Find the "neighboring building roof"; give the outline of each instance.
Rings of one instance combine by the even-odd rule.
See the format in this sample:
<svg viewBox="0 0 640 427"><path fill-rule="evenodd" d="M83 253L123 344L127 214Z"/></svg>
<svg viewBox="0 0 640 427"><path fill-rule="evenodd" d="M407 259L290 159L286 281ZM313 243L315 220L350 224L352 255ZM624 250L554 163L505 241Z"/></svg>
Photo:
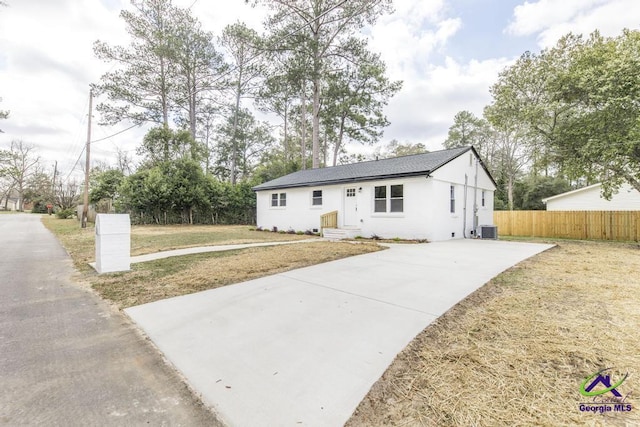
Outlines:
<svg viewBox="0 0 640 427"><path fill-rule="evenodd" d="M584 187L574 190L541 199L543 203L547 204L547 201L557 199L587 191L592 189L601 187L601 183L597 183L586 187Z"/></svg>
<svg viewBox="0 0 640 427"><path fill-rule="evenodd" d="M554 211L558 211L562 210L569 211L640 211L640 192L628 183L623 183L611 196L609 200L605 199L601 193L602 184L599 183L543 199L547 210Z"/></svg>
<svg viewBox="0 0 640 427"><path fill-rule="evenodd" d="M255 191L285 188L315 186L364 181L425 175L434 171L470 150L479 158L475 148L468 146L421 154L391 158L323 168L302 170L253 187ZM493 181L493 179L483 163L481 161L482 166Z"/></svg>

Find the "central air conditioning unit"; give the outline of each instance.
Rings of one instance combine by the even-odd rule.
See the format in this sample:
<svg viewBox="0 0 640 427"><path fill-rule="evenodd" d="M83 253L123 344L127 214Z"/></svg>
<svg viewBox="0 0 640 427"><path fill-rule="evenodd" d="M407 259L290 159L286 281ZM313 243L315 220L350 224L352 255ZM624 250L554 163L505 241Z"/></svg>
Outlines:
<svg viewBox="0 0 640 427"><path fill-rule="evenodd" d="M480 225L478 230L478 234L481 239L497 239L498 237L497 226L493 225Z"/></svg>

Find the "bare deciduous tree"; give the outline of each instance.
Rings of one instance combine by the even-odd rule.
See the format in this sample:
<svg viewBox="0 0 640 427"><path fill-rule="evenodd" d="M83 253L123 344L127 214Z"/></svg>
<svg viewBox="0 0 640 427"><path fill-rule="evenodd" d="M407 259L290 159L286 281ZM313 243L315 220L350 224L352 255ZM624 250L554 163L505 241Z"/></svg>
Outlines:
<svg viewBox="0 0 640 427"><path fill-rule="evenodd" d="M37 172L37 167L40 160L39 156L34 154L34 146L30 145L18 140L13 140L11 144L10 150L0 153L0 176L3 176L12 182L12 187L18 194L19 200L17 210L23 211L23 200L27 182L33 174Z"/></svg>

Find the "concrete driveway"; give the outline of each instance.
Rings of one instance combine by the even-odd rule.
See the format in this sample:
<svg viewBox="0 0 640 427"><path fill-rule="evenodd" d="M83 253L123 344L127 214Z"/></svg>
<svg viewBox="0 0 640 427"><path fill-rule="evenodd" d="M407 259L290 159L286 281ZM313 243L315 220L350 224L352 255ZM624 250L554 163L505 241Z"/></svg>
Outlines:
<svg viewBox="0 0 640 427"><path fill-rule="evenodd" d="M502 271L527 258L547 249L552 245L480 240L457 240L419 245L394 245L388 250L309 267L226 287L130 308L125 311L136 322L227 424L233 426L338 426L344 424L372 385L383 373L397 354L421 331L440 315Z"/></svg>

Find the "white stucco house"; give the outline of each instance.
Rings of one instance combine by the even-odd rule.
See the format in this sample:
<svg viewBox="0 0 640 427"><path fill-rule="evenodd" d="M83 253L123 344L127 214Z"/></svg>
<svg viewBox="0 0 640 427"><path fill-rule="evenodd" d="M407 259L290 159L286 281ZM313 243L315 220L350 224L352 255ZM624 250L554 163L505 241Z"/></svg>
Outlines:
<svg viewBox="0 0 640 427"><path fill-rule="evenodd" d="M253 187L257 194L257 226L267 229L306 231L321 231L334 237L378 236L382 238L423 239L434 241L477 236L474 225L492 225L495 183L474 147L462 147L428 153L318 169L302 170ZM333 214L335 222L332 228L323 230L321 218Z"/></svg>
<svg viewBox="0 0 640 427"><path fill-rule="evenodd" d="M628 184L623 184L620 188L617 193L613 194L611 200L607 200L601 197L601 183L566 192L541 200L546 204L546 210L553 211L640 211L640 192Z"/></svg>
<svg viewBox="0 0 640 427"><path fill-rule="evenodd" d="M20 203L20 199L16 191L11 191L0 198L0 210L4 210L15 211L18 209Z"/></svg>
<svg viewBox="0 0 640 427"><path fill-rule="evenodd" d="M2 206L3 210L4 209L6 204L6 210L12 211L16 211L18 208L19 204L19 200L18 198L14 198L8 197L4 202Z"/></svg>

